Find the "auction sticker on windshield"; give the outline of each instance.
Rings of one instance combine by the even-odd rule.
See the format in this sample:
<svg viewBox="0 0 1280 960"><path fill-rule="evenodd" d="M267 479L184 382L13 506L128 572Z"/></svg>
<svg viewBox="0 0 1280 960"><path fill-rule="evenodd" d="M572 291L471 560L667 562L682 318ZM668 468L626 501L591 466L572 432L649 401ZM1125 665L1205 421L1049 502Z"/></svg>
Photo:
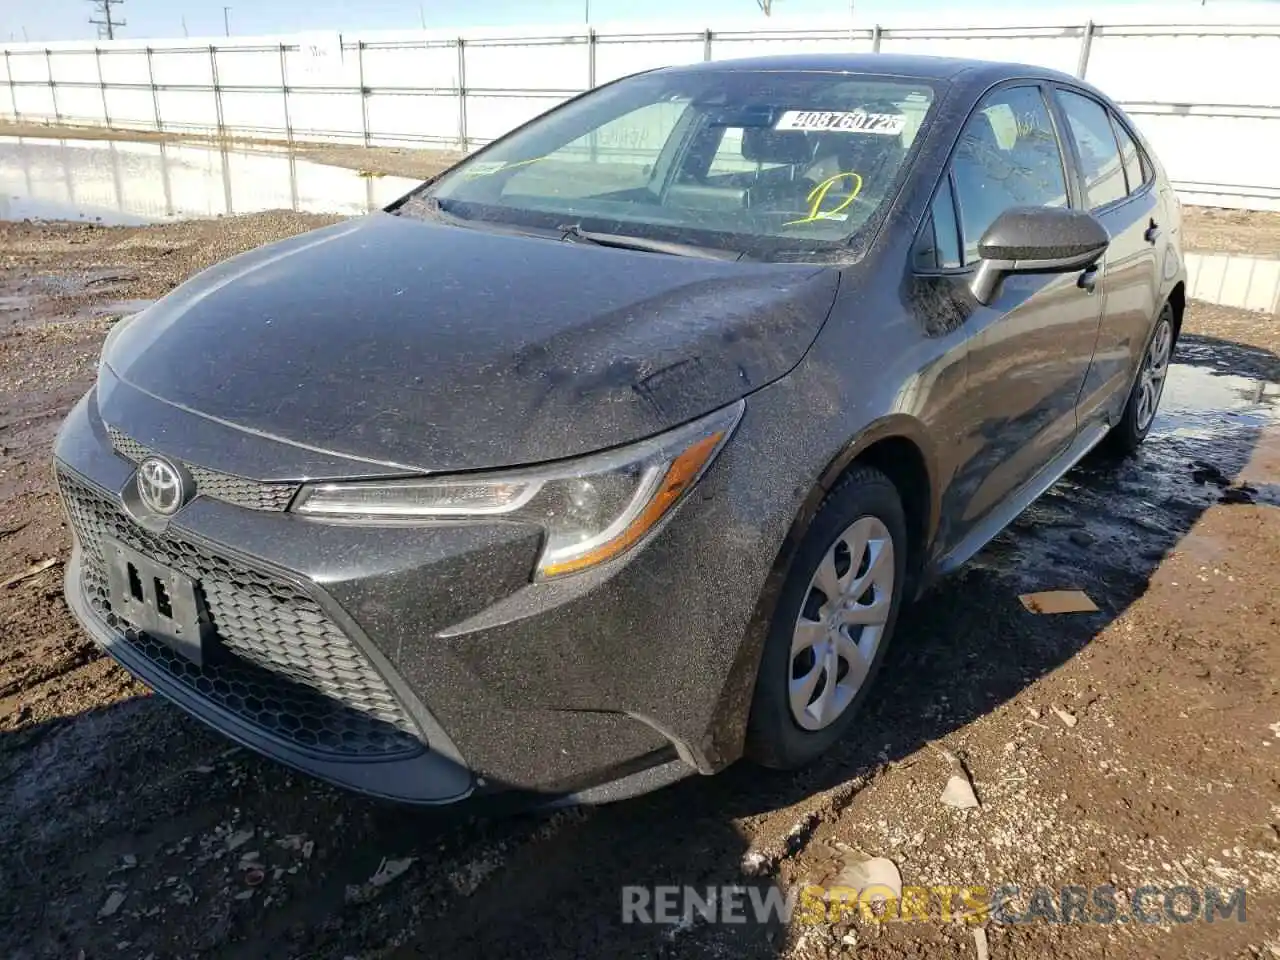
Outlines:
<svg viewBox="0 0 1280 960"><path fill-rule="evenodd" d="M906 115L861 112L815 111L785 111L774 126L777 130L827 131L876 134L896 136L902 133L906 125Z"/></svg>

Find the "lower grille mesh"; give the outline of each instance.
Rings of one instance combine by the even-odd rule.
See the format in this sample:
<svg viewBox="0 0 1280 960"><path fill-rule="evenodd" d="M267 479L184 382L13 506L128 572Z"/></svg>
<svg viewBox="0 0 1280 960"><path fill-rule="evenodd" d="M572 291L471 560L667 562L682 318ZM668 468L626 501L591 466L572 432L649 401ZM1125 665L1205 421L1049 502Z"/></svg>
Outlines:
<svg viewBox="0 0 1280 960"><path fill-rule="evenodd" d="M365 657L311 598L287 582L244 566L170 534L154 535L138 527L111 498L60 470L57 481L81 544L83 589L93 610L131 646L186 687L272 735L314 752L351 756L381 756L421 751L415 725ZM220 649L200 667L111 612L102 539L112 537L146 556L192 577L208 610Z"/></svg>

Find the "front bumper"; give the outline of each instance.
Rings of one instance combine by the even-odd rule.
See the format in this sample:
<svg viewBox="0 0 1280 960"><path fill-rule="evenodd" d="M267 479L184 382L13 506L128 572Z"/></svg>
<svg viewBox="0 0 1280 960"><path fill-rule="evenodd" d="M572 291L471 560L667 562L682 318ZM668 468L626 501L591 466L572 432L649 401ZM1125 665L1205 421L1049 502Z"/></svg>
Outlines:
<svg viewBox="0 0 1280 960"><path fill-rule="evenodd" d="M91 600L91 591L86 589L83 551L77 542L66 571L65 594L70 609L87 631L115 660L148 685L232 739L298 769L334 783L372 795L413 802L446 803L464 799L473 792L472 773L442 753L433 753L424 745L406 745L406 749L375 761L351 762L322 751L308 751L271 734L244 709L233 708L207 695L199 686L183 683L165 663L165 657L155 655L156 646L132 643L122 631L111 626Z"/></svg>
<svg viewBox="0 0 1280 960"><path fill-rule="evenodd" d="M537 531L511 524L423 527L319 523L277 509L252 509L231 497L197 496L160 532L143 530L125 508L136 465L118 450L129 420L113 418L114 446L92 390L67 418L55 448L58 478L76 539L65 589L72 612L113 657L146 683L231 738L308 773L358 791L408 802L441 804L496 790L532 793L547 801L611 799L646 790L694 771L713 772L738 756L758 651L748 630L772 553L737 549L762 532L748 503L737 515L727 497L728 478L718 463L651 544L603 569L544 584L527 580L539 543ZM216 631L219 656L199 668L114 615L107 596L102 543L107 536L196 580ZM207 423L194 418L161 451L180 460L217 444Z"/></svg>

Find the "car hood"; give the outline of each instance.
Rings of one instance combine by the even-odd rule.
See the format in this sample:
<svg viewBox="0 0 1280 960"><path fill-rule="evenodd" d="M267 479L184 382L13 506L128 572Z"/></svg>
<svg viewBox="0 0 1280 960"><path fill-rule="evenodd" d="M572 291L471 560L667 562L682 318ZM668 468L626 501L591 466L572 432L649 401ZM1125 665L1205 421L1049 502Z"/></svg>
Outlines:
<svg viewBox="0 0 1280 960"><path fill-rule="evenodd" d="M216 421L289 443L405 469L432 472L516 465L572 456L652 435L735 400L790 371L811 344L834 302L838 273L815 266L724 262L620 250L457 227L379 213L257 249L204 271L112 333L102 359L116 377L156 399Z"/></svg>

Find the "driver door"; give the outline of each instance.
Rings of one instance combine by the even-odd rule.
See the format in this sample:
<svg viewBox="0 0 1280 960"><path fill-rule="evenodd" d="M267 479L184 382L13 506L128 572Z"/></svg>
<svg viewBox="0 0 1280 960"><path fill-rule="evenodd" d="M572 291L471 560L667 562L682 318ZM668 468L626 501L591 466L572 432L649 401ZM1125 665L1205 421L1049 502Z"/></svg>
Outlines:
<svg viewBox="0 0 1280 960"><path fill-rule="evenodd" d="M935 197L923 254L917 246L917 274L927 274L969 330L966 390L954 415L955 471L945 496L943 552L956 545L1070 447L1076 433L1076 400L1091 363L1101 311L1101 298L1093 293L1094 274L1023 274L1007 276L991 305L977 304L967 286L979 261L978 244L984 232L1004 210L1020 205L1076 206L1066 156L1040 85L1023 83L996 88L973 111L956 144L948 172Z"/></svg>

